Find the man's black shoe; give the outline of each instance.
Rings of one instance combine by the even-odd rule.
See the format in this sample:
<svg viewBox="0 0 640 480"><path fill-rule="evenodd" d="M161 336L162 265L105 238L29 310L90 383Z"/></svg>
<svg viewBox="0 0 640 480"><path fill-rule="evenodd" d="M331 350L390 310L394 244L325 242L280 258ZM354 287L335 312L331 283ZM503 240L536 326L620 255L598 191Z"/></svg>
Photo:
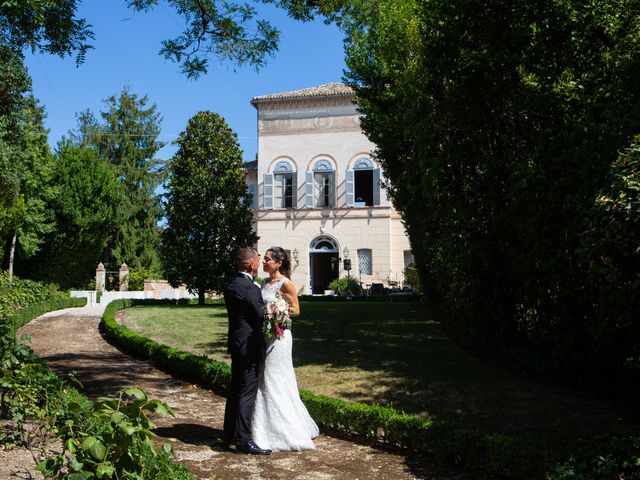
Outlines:
<svg viewBox="0 0 640 480"><path fill-rule="evenodd" d="M259 447L252 441L251 441L246 444L242 445L237 445L236 450L240 453L250 454L257 455L267 455L271 454L271 450L267 449L263 449Z"/></svg>

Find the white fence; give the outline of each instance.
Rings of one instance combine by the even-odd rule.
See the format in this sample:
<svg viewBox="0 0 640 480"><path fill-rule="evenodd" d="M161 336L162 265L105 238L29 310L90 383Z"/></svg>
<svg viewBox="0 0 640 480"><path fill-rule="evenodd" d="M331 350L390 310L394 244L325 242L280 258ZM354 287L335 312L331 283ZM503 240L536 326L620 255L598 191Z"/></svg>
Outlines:
<svg viewBox="0 0 640 480"><path fill-rule="evenodd" d="M99 304L105 305L116 299L169 299L196 298L196 295L192 294L187 291L176 288L163 288L160 292L148 291L106 291L101 294ZM87 298L87 305L92 306L97 304L95 291L70 291L71 297L82 298Z"/></svg>

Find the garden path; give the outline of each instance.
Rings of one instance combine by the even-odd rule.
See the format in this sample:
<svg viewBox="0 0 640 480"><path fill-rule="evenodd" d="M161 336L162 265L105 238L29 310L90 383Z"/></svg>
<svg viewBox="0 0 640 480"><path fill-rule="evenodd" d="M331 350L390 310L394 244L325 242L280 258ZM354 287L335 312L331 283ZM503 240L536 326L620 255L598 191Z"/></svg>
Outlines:
<svg viewBox="0 0 640 480"><path fill-rule="evenodd" d="M323 435L316 439L317 449L313 451L278 453L268 456L248 456L225 451L221 443L223 416L225 399L208 390L175 378L157 369L149 362L136 359L121 352L111 345L101 336L98 327L102 311L99 306L62 310L49 313L35 319L19 331L32 337L32 348L59 375L74 374L84 387L84 393L91 398L116 394L120 389L135 385L144 388L150 397L159 399L169 404L175 410L176 418L154 418L158 427L155 431L161 443L169 443L173 446L176 460L182 464L197 478L203 480L241 479L350 480L405 480L418 479L441 480L477 480L490 478L476 471L467 471L460 468L440 465L427 458L412 458L402 454Z"/></svg>

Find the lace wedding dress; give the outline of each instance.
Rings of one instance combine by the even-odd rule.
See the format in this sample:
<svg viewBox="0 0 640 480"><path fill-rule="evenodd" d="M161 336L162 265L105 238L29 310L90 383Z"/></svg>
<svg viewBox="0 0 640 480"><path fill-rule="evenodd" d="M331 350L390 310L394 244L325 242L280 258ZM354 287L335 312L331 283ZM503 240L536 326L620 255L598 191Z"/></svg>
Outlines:
<svg viewBox="0 0 640 480"><path fill-rule="evenodd" d="M252 423L252 438L259 447L279 451L303 450L316 449L312 440L319 434L319 430L300 398L292 360L292 339L291 330L287 329L281 339L274 338L267 340L266 357L256 399ZM283 279L270 285L266 279L262 285L262 294L265 304L274 300L276 294L287 279Z"/></svg>

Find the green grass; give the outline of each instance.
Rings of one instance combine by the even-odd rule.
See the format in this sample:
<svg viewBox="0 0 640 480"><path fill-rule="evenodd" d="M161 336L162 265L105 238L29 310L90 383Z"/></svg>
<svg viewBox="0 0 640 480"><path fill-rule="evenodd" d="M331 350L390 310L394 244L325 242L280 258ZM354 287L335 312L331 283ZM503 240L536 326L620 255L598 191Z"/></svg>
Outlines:
<svg viewBox="0 0 640 480"><path fill-rule="evenodd" d="M302 302L302 317L294 319L294 360L299 387L315 393L353 401L384 404L417 415L452 420L481 431L502 433L533 442L547 452L562 454L600 435L639 433L640 422L636 414L626 413L616 406L567 389L526 381L501 368L486 363L460 349L431 319L427 310L418 303L354 302ZM227 321L224 306L137 306L124 311L124 325L156 341L187 351L230 362L226 352Z"/></svg>

